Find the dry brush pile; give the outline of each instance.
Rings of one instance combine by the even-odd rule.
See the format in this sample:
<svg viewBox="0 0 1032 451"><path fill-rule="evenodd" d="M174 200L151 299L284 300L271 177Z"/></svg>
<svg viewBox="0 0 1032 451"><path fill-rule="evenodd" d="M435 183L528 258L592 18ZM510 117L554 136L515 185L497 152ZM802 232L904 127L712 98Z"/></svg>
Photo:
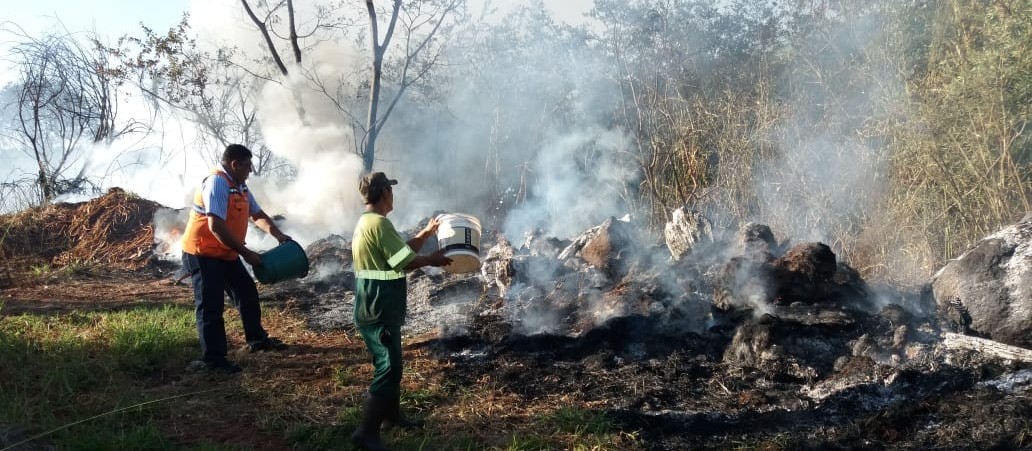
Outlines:
<svg viewBox="0 0 1032 451"><path fill-rule="evenodd" d="M3 233L0 242L0 256L4 258L6 270L15 273L26 270L29 266L43 264L63 265L76 264L96 265L113 269L136 270L143 268L153 260L154 242L153 220L155 212L163 207L158 203L141 198L118 188L112 188L104 195L88 202L51 204L0 217L0 229Z"/></svg>

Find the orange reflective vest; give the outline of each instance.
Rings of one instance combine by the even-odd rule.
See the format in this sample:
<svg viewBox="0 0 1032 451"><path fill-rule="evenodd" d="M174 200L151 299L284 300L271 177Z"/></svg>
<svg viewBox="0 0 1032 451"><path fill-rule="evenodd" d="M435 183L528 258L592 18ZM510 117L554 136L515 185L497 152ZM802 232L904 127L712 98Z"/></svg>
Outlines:
<svg viewBox="0 0 1032 451"><path fill-rule="evenodd" d="M198 188L194 198L193 207L182 240L183 251L193 255L226 260L235 260L239 258L238 253L228 247L218 240L208 226L207 216L204 206L202 188ZM248 192L246 186L242 190L237 186L230 176L218 168L214 168L209 176L221 176L230 184L229 201L225 220L232 235L243 243L247 231L248 221L250 216Z"/></svg>

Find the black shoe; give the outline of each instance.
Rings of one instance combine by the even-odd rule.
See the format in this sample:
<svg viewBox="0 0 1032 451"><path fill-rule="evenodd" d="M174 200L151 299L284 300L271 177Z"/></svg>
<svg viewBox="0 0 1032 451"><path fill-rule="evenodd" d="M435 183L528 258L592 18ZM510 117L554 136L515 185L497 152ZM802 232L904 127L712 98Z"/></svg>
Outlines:
<svg viewBox="0 0 1032 451"><path fill-rule="evenodd" d="M383 443L379 437L371 437L363 435L357 432L356 432L351 435L351 441L354 446L361 450L370 451L390 451Z"/></svg>
<svg viewBox="0 0 1032 451"><path fill-rule="evenodd" d="M400 413L398 416L386 418L382 424L383 429L390 429L396 427L404 429L417 429L425 427L425 421L421 419L407 417Z"/></svg>
<svg viewBox="0 0 1032 451"><path fill-rule="evenodd" d="M382 425L384 429L399 427L403 429L414 429L424 427L425 423L422 419L408 417L401 412L400 399L400 394L389 400L389 407Z"/></svg>
<svg viewBox="0 0 1032 451"><path fill-rule="evenodd" d="M384 419L390 412L392 403L389 399L372 395L368 395L364 403L363 414L358 427L350 437L353 445L360 449L370 451L385 451L387 450L380 436L380 428Z"/></svg>
<svg viewBox="0 0 1032 451"><path fill-rule="evenodd" d="M242 368L237 364L225 359L214 361L196 360L190 363L187 368L193 371L203 371L211 373L233 374L241 372Z"/></svg>
<svg viewBox="0 0 1032 451"><path fill-rule="evenodd" d="M271 337L267 337L257 342L249 343L248 346L248 351L252 353L262 351L279 351L287 349L289 346L278 339Z"/></svg>

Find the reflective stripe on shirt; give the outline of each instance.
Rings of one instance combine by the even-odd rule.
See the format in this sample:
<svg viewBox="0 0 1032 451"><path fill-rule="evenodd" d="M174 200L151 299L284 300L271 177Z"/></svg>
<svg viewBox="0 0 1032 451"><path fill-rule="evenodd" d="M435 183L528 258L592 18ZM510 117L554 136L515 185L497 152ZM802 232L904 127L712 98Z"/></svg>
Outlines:
<svg viewBox="0 0 1032 451"><path fill-rule="evenodd" d="M396 268L399 264L407 258L414 253L410 247L406 245L400 250L388 259L388 263L392 268Z"/></svg>
<svg viewBox="0 0 1032 451"><path fill-rule="evenodd" d="M391 271L369 270L357 270L355 273L356 278L372 280L391 280L402 279L406 277L404 271Z"/></svg>

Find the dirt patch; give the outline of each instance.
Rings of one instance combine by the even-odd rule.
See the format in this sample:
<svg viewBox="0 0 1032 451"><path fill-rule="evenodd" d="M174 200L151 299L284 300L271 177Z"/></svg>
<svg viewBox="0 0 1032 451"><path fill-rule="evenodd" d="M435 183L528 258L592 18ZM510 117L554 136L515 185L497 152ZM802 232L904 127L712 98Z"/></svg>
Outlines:
<svg viewBox="0 0 1032 451"><path fill-rule="evenodd" d="M193 303L192 290L189 285L178 283L168 272L155 269L148 271L111 271L95 268L76 272L57 270L53 272L39 275L23 272L18 275L14 284L0 290L0 314L13 315L28 312L67 312L89 310L111 310L153 305L171 304L188 305Z"/></svg>

